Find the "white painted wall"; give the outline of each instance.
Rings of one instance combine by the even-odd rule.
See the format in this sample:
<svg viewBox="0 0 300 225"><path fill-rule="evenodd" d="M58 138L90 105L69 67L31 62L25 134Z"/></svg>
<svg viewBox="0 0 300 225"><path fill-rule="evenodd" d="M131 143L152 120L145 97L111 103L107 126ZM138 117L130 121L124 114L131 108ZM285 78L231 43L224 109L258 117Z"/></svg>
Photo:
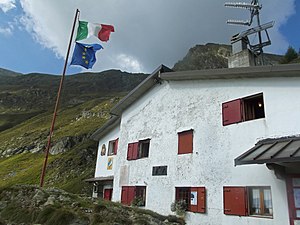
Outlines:
<svg viewBox="0 0 300 225"><path fill-rule="evenodd" d="M110 156L106 155L108 154L109 141L115 140L115 139L119 138L119 126L116 126L115 128L106 135L99 141L98 148L97 158L96 165L95 173L95 177L102 177L113 176L114 174L116 160L116 156ZM113 158L113 163L112 170L108 170L107 168L108 160L109 158ZM103 156L101 156L101 152L102 146L104 143L106 147L106 154Z"/></svg>
<svg viewBox="0 0 300 225"><path fill-rule="evenodd" d="M280 225L289 224L285 182L276 178L273 172L267 169L266 165L251 165L234 167L234 158L251 148L259 140L265 138L300 134L300 97L300 78L279 78L265 79L259 78L257 79L240 79L188 81L164 81L163 84L155 87L132 105L123 113L120 128L120 135L117 159L114 165L115 174L113 200L120 201L121 197L121 185L137 185L147 185L147 191L146 208L165 214L171 214L170 205L175 199L175 186L205 186L207 195L207 214L187 213L187 224L238 225ZM230 216L223 214L223 186L271 186L273 205L274 219L248 217ZM264 97L265 118L222 127L222 103L262 92ZM136 141L151 137L149 157L132 161L126 161L128 143ZM177 132L194 128L194 153L185 155L177 155ZM152 166L168 165L168 176L152 176ZM100 174L100 162L98 157L96 174ZM106 142L110 139L106 137Z"/></svg>

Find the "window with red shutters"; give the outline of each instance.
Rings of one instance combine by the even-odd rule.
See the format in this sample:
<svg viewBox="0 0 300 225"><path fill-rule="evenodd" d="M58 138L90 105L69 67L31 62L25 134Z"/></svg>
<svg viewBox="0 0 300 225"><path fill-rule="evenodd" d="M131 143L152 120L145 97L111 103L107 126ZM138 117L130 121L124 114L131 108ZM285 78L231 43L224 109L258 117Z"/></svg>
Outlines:
<svg viewBox="0 0 300 225"><path fill-rule="evenodd" d="M206 194L205 187L176 187L176 194L175 201L177 202L184 201L187 207L187 211L194 212L205 213L206 211Z"/></svg>
<svg viewBox="0 0 300 225"><path fill-rule="evenodd" d="M233 100L222 104L222 114L223 126L241 122L246 121L257 119L264 118L265 116L264 108L263 93L261 93L254 95L245 97L240 99Z"/></svg>
<svg viewBox="0 0 300 225"><path fill-rule="evenodd" d="M246 187L223 187L223 196L224 210L224 214L229 215L247 216L248 214L248 207L247 194Z"/></svg>
<svg viewBox="0 0 300 225"><path fill-rule="evenodd" d="M192 153L193 151L193 130L189 130L187 131L179 132L178 135L178 154L185 154Z"/></svg>
<svg viewBox="0 0 300 225"><path fill-rule="evenodd" d="M122 186L121 199L121 203L127 205L131 205L136 203L135 207L136 206L145 206L146 200L146 186ZM135 203L132 201L136 201Z"/></svg>
<svg viewBox="0 0 300 225"><path fill-rule="evenodd" d="M117 154L118 142L118 138L115 140L109 141L108 150L108 156L115 155Z"/></svg>
<svg viewBox="0 0 300 225"><path fill-rule="evenodd" d="M147 158L149 155L149 153L150 139L147 139L143 140L138 141L140 142L130 143L128 145L127 160L134 160L142 158Z"/></svg>

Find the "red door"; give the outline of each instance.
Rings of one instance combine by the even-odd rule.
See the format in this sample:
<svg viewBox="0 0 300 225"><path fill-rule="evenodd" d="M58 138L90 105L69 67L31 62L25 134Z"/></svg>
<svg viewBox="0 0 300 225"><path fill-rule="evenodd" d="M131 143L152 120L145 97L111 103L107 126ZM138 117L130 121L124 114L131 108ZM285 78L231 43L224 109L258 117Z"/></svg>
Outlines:
<svg viewBox="0 0 300 225"><path fill-rule="evenodd" d="M104 199L111 201L112 195L112 193L113 189L105 189L104 192Z"/></svg>
<svg viewBox="0 0 300 225"><path fill-rule="evenodd" d="M292 176L287 179L287 185L288 199L289 209L290 225L294 225L299 224L300 220L300 175L296 175L298 176Z"/></svg>

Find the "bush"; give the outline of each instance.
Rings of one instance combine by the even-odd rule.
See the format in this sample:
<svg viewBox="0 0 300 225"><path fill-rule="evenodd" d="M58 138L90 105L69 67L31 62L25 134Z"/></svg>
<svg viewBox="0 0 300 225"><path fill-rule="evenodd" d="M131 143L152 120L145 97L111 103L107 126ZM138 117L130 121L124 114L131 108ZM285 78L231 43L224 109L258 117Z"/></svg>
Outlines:
<svg viewBox="0 0 300 225"><path fill-rule="evenodd" d="M176 201L171 204L171 211L176 213L178 216L182 216L186 214L185 213L187 209L187 204L185 200L178 200L180 201Z"/></svg>
<svg viewBox="0 0 300 225"><path fill-rule="evenodd" d="M131 205L134 206L140 207L141 206L145 206L145 203L142 197L135 197L132 202Z"/></svg>

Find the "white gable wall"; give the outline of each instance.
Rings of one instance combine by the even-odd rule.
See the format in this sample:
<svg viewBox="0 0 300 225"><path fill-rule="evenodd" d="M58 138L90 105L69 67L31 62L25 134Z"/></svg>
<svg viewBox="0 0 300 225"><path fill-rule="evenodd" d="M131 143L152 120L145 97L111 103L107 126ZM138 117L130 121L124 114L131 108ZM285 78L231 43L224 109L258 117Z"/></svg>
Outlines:
<svg viewBox="0 0 300 225"><path fill-rule="evenodd" d="M117 126L107 134L99 141L98 148L97 158L96 165L95 173L95 177L102 177L113 176L114 174L115 167L116 163L116 156L113 155L111 156L106 155L108 154L109 141L111 141L117 139L119 136L119 126ZM108 160L109 158L113 158L113 161L112 170L108 170L107 168ZM106 152L104 156L101 156L101 152L102 146L104 143L106 147Z"/></svg>
<svg viewBox="0 0 300 225"><path fill-rule="evenodd" d="M117 163L115 169L113 201L121 201L121 185L147 185L147 192L146 207L163 214L171 214L170 205L175 199L175 186L206 186L207 200L207 214L187 213L188 224L230 224L235 225L246 224L254 225L267 224L288 224L288 208L287 204L285 182L276 178L273 172L267 169L265 165L234 166L234 158L252 147L259 139L299 134L300 117L299 78L279 78L265 79L260 78L256 79L241 79L182 81L164 81L162 85L156 86L139 99L123 113L120 128L120 136ZM225 186L271 186L273 205L274 219L248 217L228 216L223 214L223 188ZM222 103L262 92L264 97L265 118L226 126L222 126ZM126 160L128 143L136 141L151 137L149 157L131 161ZM194 149L193 154L177 155L178 146L178 139L177 132L194 129ZM152 167L168 165L168 176L152 176Z"/></svg>

